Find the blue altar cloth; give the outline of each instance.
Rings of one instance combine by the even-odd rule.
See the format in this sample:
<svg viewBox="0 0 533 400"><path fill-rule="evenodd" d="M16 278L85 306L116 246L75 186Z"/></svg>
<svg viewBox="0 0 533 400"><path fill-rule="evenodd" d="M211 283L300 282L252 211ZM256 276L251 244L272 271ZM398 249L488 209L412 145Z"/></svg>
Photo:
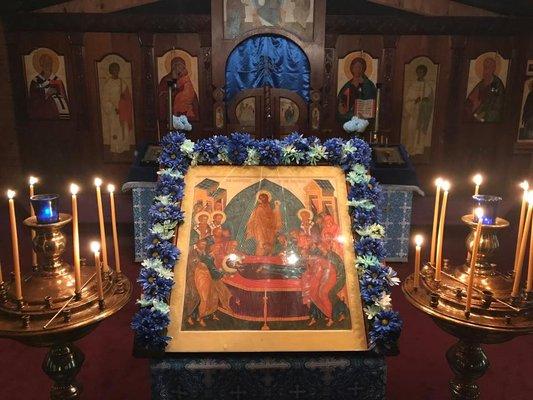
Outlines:
<svg viewBox="0 0 533 400"><path fill-rule="evenodd" d="M215 399L219 400L272 399L280 400L287 399L335 399L381 400L385 398L386 378L386 365L385 358L368 352L345 353L295 354L220 354L204 357L187 355L171 358L151 359L150 365L153 400L188 399Z"/></svg>

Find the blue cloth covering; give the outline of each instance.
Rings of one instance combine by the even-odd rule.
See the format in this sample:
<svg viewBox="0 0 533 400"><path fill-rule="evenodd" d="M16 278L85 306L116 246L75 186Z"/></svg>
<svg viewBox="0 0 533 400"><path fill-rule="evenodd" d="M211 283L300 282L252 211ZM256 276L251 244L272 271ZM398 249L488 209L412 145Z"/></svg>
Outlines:
<svg viewBox="0 0 533 400"><path fill-rule="evenodd" d="M230 100L238 93L243 90L268 86L274 88L288 89L296 92L307 101L309 101L310 83L310 64L305 54L300 47L293 42L283 37L272 35L261 35L248 38L236 47L228 58L226 69L226 100Z"/></svg>
<svg viewBox="0 0 533 400"><path fill-rule="evenodd" d="M334 399L385 400L386 378L386 363L383 357L373 355L367 352L354 353L264 354L211 354L204 357L181 355L174 358L150 359L152 400L199 399L235 400L262 399L291 400L302 399L317 400Z"/></svg>

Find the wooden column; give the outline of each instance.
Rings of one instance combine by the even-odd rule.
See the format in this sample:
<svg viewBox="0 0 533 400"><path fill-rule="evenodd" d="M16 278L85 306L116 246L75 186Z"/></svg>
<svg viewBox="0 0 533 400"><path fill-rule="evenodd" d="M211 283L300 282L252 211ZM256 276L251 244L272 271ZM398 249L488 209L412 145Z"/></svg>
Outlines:
<svg viewBox="0 0 533 400"><path fill-rule="evenodd" d="M149 32L140 32L138 36L141 49L141 66L143 107L144 113L143 117L145 137L153 138L153 140L157 140L157 104L156 99L157 95L156 90L157 85L155 77L154 52L154 34ZM162 137L167 131L167 126L161 126L159 131Z"/></svg>
<svg viewBox="0 0 533 400"><path fill-rule="evenodd" d="M458 153L452 150L461 148L463 140L456 134L458 133L464 104L465 93L463 91L463 83L467 77L467 72L464 66L468 63L464 59L465 55L466 37L462 36L451 36L450 41L450 73L448 78L449 88L446 110L446 115L451 117L446 119L445 134L439 137L440 141L433 144L437 146L437 158L434 162L435 169L444 163L452 160L446 160L446 154L452 156ZM448 143L444 152L444 143ZM446 78L441 76L440 79Z"/></svg>
<svg viewBox="0 0 533 400"><path fill-rule="evenodd" d="M380 132L389 137L389 142L391 141L398 142L400 138L391 138L390 135L392 131L393 121L393 85L395 60L395 56L398 39L398 35L385 35L383 38L383 45L382 56L380 62L381 66L378 81L381 85L380 118L379 125Z"/></svg>
<svg viewBox="0 0 533 400"><path fill-rule="evenodd" d="M76 128L78 132L87 129L89 124L87 95L86 88L86 78L84 56L84 32L69 32L67 38L70 46L73 77L74 90L69 91L70 98L75 96L75 101L70 101L70 106L75 106L74 110L70 110L72 116L76 115Z"/></svg>

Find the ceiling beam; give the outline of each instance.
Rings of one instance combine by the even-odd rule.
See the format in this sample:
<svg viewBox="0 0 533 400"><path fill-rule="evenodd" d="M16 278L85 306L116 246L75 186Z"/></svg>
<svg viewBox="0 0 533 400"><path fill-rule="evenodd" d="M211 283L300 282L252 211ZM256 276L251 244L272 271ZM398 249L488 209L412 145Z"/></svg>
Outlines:
<svg viewBox="0 0 533 400"><path fill-rule="evenodd" d="M464 16L477 17L498 16L499 14L479 8L463 4L450 0L366 0L372 3L378 4L426 16Z"/></svg>
<svg viewBox="0 0 533 400"><path fill-rule="evenodd" d="M152 3L156 2L158 0L72 0L58 4L39 9L34 12L41 13L108 13L115 12Z"/></svg>

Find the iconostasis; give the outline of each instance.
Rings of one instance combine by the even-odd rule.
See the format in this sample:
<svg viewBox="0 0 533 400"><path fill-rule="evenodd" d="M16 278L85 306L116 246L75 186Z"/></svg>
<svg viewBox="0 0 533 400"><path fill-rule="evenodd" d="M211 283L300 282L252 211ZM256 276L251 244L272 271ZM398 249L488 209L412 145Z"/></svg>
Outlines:
<svg viewBox="0 0 533 400"><path fill-rule="evenodd" d="M341 125L355 114L370 120L370 130L375 128L375 109L379 98L379 130L390 143L402 143L411 155L423 185L429 183L436 169L450 173L473 168L498 170L498 180L506 178L508 171L528 168L533 139L531 82L533 51L527 27L499 19L441 18L437 21L401 16L329 15L325 0L306 2L288 2L274 13L237 1L212 1L209 13L156 15L152 13L87 15L82 24L79 16L34 14L12 18L4 25L21 165L28 172L46 162L51 175L61 179L68 163L70 173L88 176L100 171L123 181L138 145L157 141L167 130L169 104L168 81L176 80L171 102L174 115L186 115L193 127L190 137L195 139L244 129L257 137L281 137L295 130L324 138L346 135ZM489 26L492 36L484 35Z"/></svg>

